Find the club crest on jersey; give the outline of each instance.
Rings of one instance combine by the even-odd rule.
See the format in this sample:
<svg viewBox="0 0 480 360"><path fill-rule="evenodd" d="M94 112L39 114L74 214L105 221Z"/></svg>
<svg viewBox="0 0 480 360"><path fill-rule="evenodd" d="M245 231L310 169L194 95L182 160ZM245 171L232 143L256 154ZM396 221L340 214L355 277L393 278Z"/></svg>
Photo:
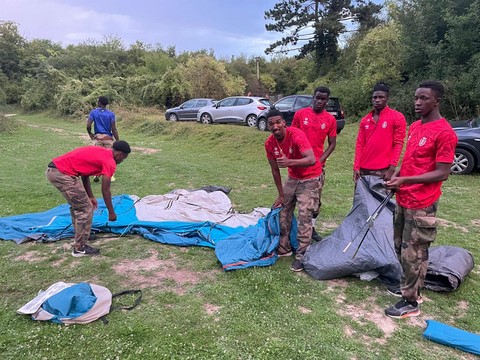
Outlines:
<svg viewBox="0 0 480 360"><path fill-rule="evenodd" d="M274 147L274 156L280 156L280 152L278 148L279 147Z"/></svg>
<svg viewBox="0 0 480 360"><path fill-rule="evenodd" d="M425 145L427 141L426 137L422 137L420 140L418 145L420 146L424 146Z"/></svg>
<svg viewBox="0 0 480 360"><path fill-rule="evenodd" d="M292 154L293 154L293 148L290 147L289 149L289 153Z"/></svg>
<svg viewBox="0 0 480 360"><path fill-rule="evenodd" d="M304 125L308 125L308 117L307 117L306 118L305 117L303 121Z"/></svg>
<svg viewBox="0 0 480 360"><path fill-rule="evenodd" d="M365 125L365 129L369 130L367 129L369 129L369 125L367 125L369 124Z"/></svg>
<svg viewBox="0 0 480 360"><path fill-rule="evenodd" d="M385 122L387 121L383 122L382 127L383 128L385 129L387 126L387 122Z"/></svg>
<svg viewBox="0 0 480 360"><path fill-rule="evenodd" d="M324 123L321 124L321 129L324 130L326 128L326 124Z"/></svg>

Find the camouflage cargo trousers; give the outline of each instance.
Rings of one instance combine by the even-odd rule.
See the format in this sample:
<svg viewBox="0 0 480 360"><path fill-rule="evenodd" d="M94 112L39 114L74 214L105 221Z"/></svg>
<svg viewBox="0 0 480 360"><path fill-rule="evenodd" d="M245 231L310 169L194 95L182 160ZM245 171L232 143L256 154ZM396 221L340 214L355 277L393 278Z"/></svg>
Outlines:
<svg viewBox="0 0 480 360"><path fill-rule="evenodd" d="M431 243L435 240L437 231L436 226L436 214L438 205L438 201L430 206L422 209L408 209L401 207L397 203L394 218L394 239L395 249L403 270L401 285L402 296L409 301L415 301L420 294L421 287L423 287L428 265L428 250Z"/></svg>
<svg viewBox="0 0 480 360"><path fill-rule="evenodd" d="M86 192L80 177L70 176L61 173L58 169L48 167L46 171L46 177L62 194L70 206L70 212L75 233L74 242L74 246L77 250L82 248L89 238L92 224L93 214L93 206Z"/></svg>
<svg viewBox="0 0 480 360"><path fill-rule="evenodd" d="M112 148L114 142L112 138L107 135L100 134L96 134L95 136L94 134L94 145L106 148Z"/></svg>
<svg viewBox="0 0 480 360"><path fill-rule="evenodd" d="M279 254L289 253L292 250L289 238L294 211L298 202L298 211L297 222L298 226L297 235L299 246L296 251L295 258L301 260L307 248L311 244L312 226L312 220L314 213L318 211L320 179L318 178L303 180L288 178L283 185L284 197L285 203L284 207L280 213L280 226L281 230L280 237Z"/></svg>
<svg viewBox="0 0 480 360"><path fill-rule="evenodd" d="M320 212L320 209L322 204L321 200L322 192L324 186L325 180L325 168L323 168L322 173L319 179L318 180L319 184L318 185L318 206L317 210L314 211L313 215L313 219L316 219L318 216Z"/></svg>

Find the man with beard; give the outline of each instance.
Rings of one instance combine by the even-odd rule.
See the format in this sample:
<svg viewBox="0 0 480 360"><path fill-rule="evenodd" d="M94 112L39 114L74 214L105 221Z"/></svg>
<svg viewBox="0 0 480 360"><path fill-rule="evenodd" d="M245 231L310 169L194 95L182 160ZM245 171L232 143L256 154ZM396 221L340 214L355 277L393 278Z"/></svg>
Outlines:
<svg viewBox="0 0 480 360"><path fill-rule="evenodd" d="M397 202L394 218L394 241L395 249L403 270L401 281L400 291L397 295L389 289L390 293L402 297L401 301L385 310L386 315L393 318L402 318L420 315L419 303L421 303L420 291L423 286L428 266L428 251L430 244L436 239L436 214L443 181L447 180L454 157L457 137L447 120L440 115L439 108L444 92L443 85L436 81L425 81L420 84L415 93L415 112L422 117L412 124L409 129L406 150L401 167L386 184L387 189L396 190L396 198Z"/></svg>
<svg viewBox="0 0 480 360"><path fill-rule="evenodd" d="M110 188L111 178L115 172L116 166L126 159L131 151L129 144L124 141L115 141L111 149L95 146L81 147L53 159L48 165L46 175L48 179L62 194L70 206L70 211L75 232L72 256L77 257L92 255L96 255L101 251L90 246L86 243L90 235L93 217L93 211L99 206L91 188L90 176L102 176L102 195L109 214L109 222L117 219L112 203Z"/></svg>
<svg viewBox="0 0 480 360"><path fill-rule="evenodd" d="M281 231L278 256L289 256L293 254L289 238L295 207L298 201L298 230L297 237L299 246L295 253L295 257L290 270L298 272L303 270L302 259L307 248L311 244L312 224L312 218L314 213L318 208L319 178L321 174L321 165L317 160L313 150L304 132L299 129L292 127L287 128L281 112L277 109L271 109L267 115L268 127L271 134L265 143L266 154L271 168L273 178L279 195L273 204L273 208L284 207L280 213L280 223ZM288 177L283 186L281 177L280 168L288 168Z"/></svg>
<svg viewBox="0 0 480 360"><path fill-rule="evenodd" d="M355 184L361 176L372 175L380 177L387 182L391 178L399 161L403 146L406 132L406 121L403 114L391 108L387 105L389 97L389 86L384 83L378 83L373 87L372 100L374 109L370 112L361 120L356 143L354 164L353 171L353 179Z"/></svg>
<svg viewBox="0 0 480 360"><path fill-rule="evenodd" d="M315 223L321 207L321 197L322 191L325 181L325 164L327 159L334 150L336 146L336 135L337 123L335 117L327 112L325 109L329 100L330 92L330 88L323 87L317 87L314 91L312 106L297 111L294 116L292 123L292 127L296 127L302 130L306 135L313 149L315 157L320 163L322 168L322 172L319 178L318 197L318 209L314 212L312 220L312 239L316 241L322 240L315 230ZM328 139L328 146L324 151L325 140Z"/></svg>

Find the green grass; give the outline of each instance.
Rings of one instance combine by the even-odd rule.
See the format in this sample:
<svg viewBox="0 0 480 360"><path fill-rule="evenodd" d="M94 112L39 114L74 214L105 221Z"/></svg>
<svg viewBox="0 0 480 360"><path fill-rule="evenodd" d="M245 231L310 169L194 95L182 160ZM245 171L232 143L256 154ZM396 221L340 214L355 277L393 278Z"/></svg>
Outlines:
<svg viewBox="0 0 480 360"><path fill-rule="evenodd" d="M426 302L422 306L422 315L418 320L394 321L383 316L383 309L395 301L378 282L363 282L353 277L330 281L317 281L305 274L292 273L289 269L291 259L280 259L274 266L223 273L212 249L167 246L133 236L105 237L98 240L103 255L95 258L75 259L69 255L69 240L47 244L0 242L0 306L0 358L9 359L211 359L474 359L465 353L426 341L422 336L426 319L434 319L480 334L480 273L477 266L457 292L444 294L425 291ZM263 146L267 133L241 126L221 125L205 126L194 123L166 123L160 113L147 113L130 120L126 115L118 125L121 137L134 147L132 154L118 168L112 190L113 195L126 193L141 196L165 193L178 188L192 189L207 185L220 185L232 188L230 196L237 210L249 212L255 207L271 206L277 196ZM0 133L0 217L43 211L64 203L63 197L45 180L44 171L50 159L87 142L84 122L55 118L41 114L17 115L12 130ZM143 303L131 312L116 311L109 315L109 326L98 322L87 325L61 326L50 323L35 322L14 312L38 293L56 281L87 281L106 286L114 292L130 288L143 288ZM477 202L480 179L478 173L472 176L452 176L445 184L438 217L450 221L439 228L437 243L465 247L478 259L478 241L480 217ZM353 188L351 168L357 124L348 124L337 140L337 149L327 162L327 179L322 198L322 209L317 224L323 235L328 235L344 218L352 204ZM101 196L99 185L93 185L95 195Z"/></svg>

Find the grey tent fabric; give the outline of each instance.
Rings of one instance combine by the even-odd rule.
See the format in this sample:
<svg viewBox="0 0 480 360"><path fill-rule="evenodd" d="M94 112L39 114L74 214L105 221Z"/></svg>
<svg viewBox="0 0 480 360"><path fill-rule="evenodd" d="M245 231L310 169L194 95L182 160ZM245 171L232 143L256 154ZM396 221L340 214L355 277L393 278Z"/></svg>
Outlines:
<svg viewBox="0 0 480 360"><path fill-rule="evenodd" d="M393 200L388 203L372 226L355 258L352 257L366 230L362 228L368 218L377 208L386 195L381 179L373 176L366 176L357 181L352 208L340 226L329 236L320 242L312 245L307 249L303 262L305 271L317 280L327 280L352 275L364 275L367 279L375 278L389 285L399 286L401 277L402 269L394 250L393 241L393 215L395 204ZM472 255L465 249L453 246L432 246L429 250L429 263L424 287L433 291L455 291L474 267L474 260ZM343 251L347 245L353 239L353 243L344 254Z"/></svg>
<svg viewBox="0 0 480 360"><path fill-rule="evenodd" d="M352 257L368 227L362 228L368 218L377 208L386 195L382 179L375 176L364 176L359 179L356 186L352 208L340 226L329 236L325 238L320 242L311 245L307 250L303 260L304 270L313 277L320 280L327 280L355 274L374 272L378 275L379 280L389 285L395 285L399 283L402 270L395 253L393 243L393 214L395 202L391 199L371 227L362 245L354 259ZM353 243L345 253L343 251L349 242L354 239Z"/></svg>
<svg viewBox="0 0 480 360"><path fill-rule="evenodd" d="M448 246L436 246L429 249L429 263L426 278L424 283L424 287L433 291L455 291L474 267L474 259L470 252L460 247Z"/></svg>

